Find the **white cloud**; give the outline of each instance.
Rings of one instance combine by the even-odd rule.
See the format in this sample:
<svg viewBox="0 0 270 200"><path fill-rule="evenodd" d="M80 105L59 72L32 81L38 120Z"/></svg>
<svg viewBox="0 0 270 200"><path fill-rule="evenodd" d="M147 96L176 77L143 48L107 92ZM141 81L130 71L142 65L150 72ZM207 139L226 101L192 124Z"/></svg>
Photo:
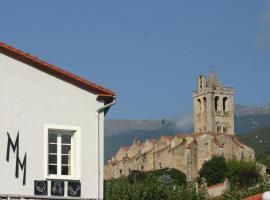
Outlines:
<svg viewBox="0 0 270 200"><path fill-rule="evenodd" d="M270 49L270 0L267 0L267 3L266 8L262 13L260 17L260 21L262 28L261 26L261 31L256 37L255 41L255 45L257 49L262 50Z"/></svg>
<svg viewBox="0 0 270 200"><path fill-rule="evenodd" d="M191 131L189 130L193 128L193 114L190 113L190 114L183 115L182 117L178 118L176 118L173 120L174 124L175 127L185 132L186 131Z"/></svg>

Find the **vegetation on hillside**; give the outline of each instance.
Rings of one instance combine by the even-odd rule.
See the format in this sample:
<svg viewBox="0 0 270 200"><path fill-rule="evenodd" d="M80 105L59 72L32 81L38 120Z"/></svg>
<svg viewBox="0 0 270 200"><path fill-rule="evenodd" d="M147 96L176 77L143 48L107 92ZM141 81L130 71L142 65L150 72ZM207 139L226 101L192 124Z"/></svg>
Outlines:
<svg viewBox="0 0 270 200"><path fill-rule="evenodd" d="M200 177L206 178L205 179L208 185L213 185L224 181L225 178L228 178L230 184L234 187L244 188L249 187L258 183L260 178L260 170L257 166L256 162L254 161L234 160L228 160L226 161L224 157L221 157L218 156L214 157L210 160L205 162L199 172Z"/></svg>
<svg viewBox="0 0 270 200"><path fill-rule="evenodd" d="M262 129L261 129L251 133L243 135L240 135L238 136L241 141L242 142L247 145L248 145L253 148L254 148L256 155L256 159L260 162L270 167L270 127Z"/></svg>
<svg viewBox="0 0 270 200"><path fill-rule="evenodd" d="M257 113L259 114L255 114L240 116L235 116L235 121L234 119L235 125L235 132L241 135L243 134L247 134L263 128L268 127L270 126L270 113Z"/></svg>

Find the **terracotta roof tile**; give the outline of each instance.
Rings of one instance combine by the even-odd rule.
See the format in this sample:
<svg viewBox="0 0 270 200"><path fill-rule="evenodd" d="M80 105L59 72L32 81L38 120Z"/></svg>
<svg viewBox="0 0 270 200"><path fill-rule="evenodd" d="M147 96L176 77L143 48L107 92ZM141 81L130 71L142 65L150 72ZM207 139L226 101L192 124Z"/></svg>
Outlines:
<svg viewBox="0 0 270 200"><path fill-rule="evenodd" d="M164 139L165 140L170 141L174 139L174 136L162 136L161 135L160 140Z"/></svg>
<svg viewBox="0 0 270 200"><path fill-rule="evenodd" d="M208 189L212 189L218 187L224 186L224 183L219 183L215 185L213 185L208 187Z"/></svg>
<svg viewBox="0 0 270 200"><path fill-rule="evenodd" d="M223 144L222 146L216 139L212 139L212 142L218 146L218 147L223 148Z"/></svg>
<svg viewBox="0 0 270 200"><path fill-rule="evenodd" d="M120 150L122 150L126 152L130 149L129 148L128 146L127 146L120 147Z"/></svg>
<svg viewBox="0 0 270 200"><path fill-rule="evenodd" d="M242 148L244 148L244 146L242 146L242 145L236 137L233 137L232 140L235 144Z"/></svg>
<svg viewBox="0 0 270 200"><path fill-rule="evenodd" d="M2 42L0 42L0 52L21 62L23 62L33 67L42 71L74 85L97 95L98 95L98 100L102 100L106 102L106 103L111 102L113 98L112 97L116 95L113 91L106 89L87 80L83 78L77 76L71 73L53 65L46 62L36 57L24 52L17 49Z"/></svg>
<svg viewBox="0 0 270 200"><path fill-rule="evenodd" d="M194 137L194 135L192 134L176 134L176 137L181 138L190 137Z"/></svg>
<svg viewBox="0 0 270 200"><path fill-rule="evenodd" d="M193 140L189 145L188 143L187 149L190 149L195 142L195 140Z"/></svg>
<svg viewBox="0 0 270 200"><path fill-rule="evenodd" d="M242 200L262 200L263 193L262 193L248 197Z"/></svg>
<svg viewBox="0 0 270 200"><path fill-rule="evenodd" d="M149 143L156 144L157 143L157 139L148 139L145 141L151 142Z"/></svg>

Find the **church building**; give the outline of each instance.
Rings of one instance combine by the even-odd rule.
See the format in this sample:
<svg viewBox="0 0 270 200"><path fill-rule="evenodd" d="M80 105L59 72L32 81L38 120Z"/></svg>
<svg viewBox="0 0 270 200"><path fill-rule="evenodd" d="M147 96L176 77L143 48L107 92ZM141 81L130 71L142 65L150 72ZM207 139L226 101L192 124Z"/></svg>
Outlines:
<svg viewBox="0 0 270 200"><path fill-rule="evenodd" d="M255 160L255 155L254 150L246 145L240 142L235 135L234 128L234 105L233 100L234 90L229 87L224 87L220 82L214 72L211 72L207 79L203 74L197 78L197 89L192 92L194 104L194 133L188 134L177 134L173 136L161 136L159 140L152 139L148 139L142 144L136 139L130 147L121 147L118 151L107 163L105 167L105 179L109 180L123 176L127 176L132 170L139 170L149 172L159 169L174 168L186 174L188 181L195 179L198 175L198 173L205 161L209 160L214 156L223 156L227 159L236 159Z"/></svg>

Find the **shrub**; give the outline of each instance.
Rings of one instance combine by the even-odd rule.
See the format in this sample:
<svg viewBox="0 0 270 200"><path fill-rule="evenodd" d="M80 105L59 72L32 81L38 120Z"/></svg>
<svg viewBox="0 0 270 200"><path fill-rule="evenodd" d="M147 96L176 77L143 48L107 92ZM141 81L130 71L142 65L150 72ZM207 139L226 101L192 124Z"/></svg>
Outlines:
<svg viewBox="0 0 270 200"><path fill-rule="evenodd" d="M226 161L224 157L216 157L218 156L214 157L208 161L205 162L199 172L199 174L201 178L203 177L205 178L208 185L213 185L224 181L225 178L227 173L227 166Z"/></svg>
<svg viewBox="0 0 270 200"><path fill-rule="evenodd" d="M259 170L257 167L256 162L252 161L248 161L240 160L241 161L235 160L231 160L227 161L227 168L228 166L227 176L231 184L232 185L242 187L249 187L255 184L259 181L260 175Z"/></svg>
<svg viewBox="0 0 270 200"><path fill-rule="evenodd" d="M261 155L258 159L258 161L262 163L263 164L264 164L269 167L270 167L270 154L265 154Z"/></svg>
<svg viewBox="0 0 270 200"><path fill-rule="evenodd" d="M268 191L270 185L267 181L263 180L261 180L257 185L249 188L241 188L237 187L237 186L232 188L224 193L220 199L223 200L240 200L247 197Z"/></svg>
<svg viewBox="0 0 270 200"><path fill-rule="evenodd" d="M105 182L105 192L104 196L106 200L188 200L186 199L193 200L205 200L206 198L205 192L201 192L197 193L195 185L191 184L179 186L173 186L167 185L161 182L158 177L152 176L140 182L136 182L130 183L127 178L123 178L115 180Z"/></svg>
<svg viewBox="0 0 270 200"><path fill-rule="evenodd" d="M161 170L156 170L153 172L152 172L150 176L159 178L159 180L166 184L173 185L185 185L187 183L186 176L185 174L178 170L174 169L159 169Z"/></svg>
<svg viewBox="0 0 270 200"><path fill-rule="evenodd" d="M128 179L130 183L139 182L141 182L147 178L147 174L144 172L136 170L132 171L131 171L127 178Z"/></svg>

